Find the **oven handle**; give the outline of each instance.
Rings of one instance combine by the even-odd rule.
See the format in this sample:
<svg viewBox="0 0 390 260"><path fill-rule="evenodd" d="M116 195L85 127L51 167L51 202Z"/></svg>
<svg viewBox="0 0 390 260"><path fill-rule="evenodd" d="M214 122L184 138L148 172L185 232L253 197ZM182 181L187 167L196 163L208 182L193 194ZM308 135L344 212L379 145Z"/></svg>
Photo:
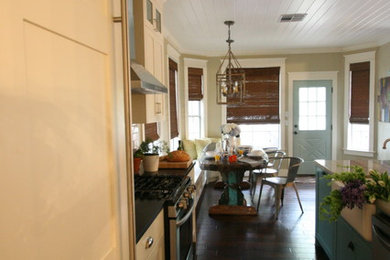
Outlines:
<svg viewBox="0 0 390 260"><path fill-rule="evenodd" d="M176 222L176 226L179 227L183 225L188 219L191 216L195 206L195 203L193 203L191 209L189 211L181 220L177 221Z"/></svg>
<svg viewBox="0 0 390 260"><path fill-rule="evenodd" d="M383 232L377 225L373 224L373 230L374 234L382 244L386 246L388 250L390 247L390 242L388 241L387 240L383 234Z"/></svg>

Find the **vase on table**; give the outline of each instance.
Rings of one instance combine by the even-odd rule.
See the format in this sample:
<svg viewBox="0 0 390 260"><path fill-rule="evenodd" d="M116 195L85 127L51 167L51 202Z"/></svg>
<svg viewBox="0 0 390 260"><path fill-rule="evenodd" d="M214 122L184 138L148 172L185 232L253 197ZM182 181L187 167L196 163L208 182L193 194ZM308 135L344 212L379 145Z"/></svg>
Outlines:
<svg viewBox="0 0 390 260"><path fill-rule="evenodd" d="M231 155L235 153L236 152L236 148L238 144L238 138L234 136L227 135L223 135L222 139L222 143L223 151L228 154Z"/></svg>

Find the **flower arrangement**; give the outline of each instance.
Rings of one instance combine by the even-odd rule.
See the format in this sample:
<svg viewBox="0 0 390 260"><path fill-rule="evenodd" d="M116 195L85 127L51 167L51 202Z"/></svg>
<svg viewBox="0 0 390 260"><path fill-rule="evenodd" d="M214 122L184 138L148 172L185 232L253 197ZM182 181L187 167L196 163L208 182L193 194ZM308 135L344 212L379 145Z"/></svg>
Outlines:
<svg viewBox="0 0 390 260"><path fill-rule="evenodd" d="M228 123L221 126L221 133L224 135L228 135L234 137L239 137L241 132L240 128L237 124L233 123Z"/></svg>
<svg viewBox="0 0 390 260"><path fill-rule="evenodd" d="M369 203L373 204L377 199L381 199L385 201L390 201L390 179L387 172L379 173L375 170L369 170L369 177L367 177L362 167L358 166L351 166L349 171L324 176L324 178L331 179L342 182L345 186L340 189L331 191L329 195L325 197L320 205L320 215L322 219L327 219L330 221L336 221L342 210L346 207L350 209L357 207L361 209L365 203Z"/></svg>

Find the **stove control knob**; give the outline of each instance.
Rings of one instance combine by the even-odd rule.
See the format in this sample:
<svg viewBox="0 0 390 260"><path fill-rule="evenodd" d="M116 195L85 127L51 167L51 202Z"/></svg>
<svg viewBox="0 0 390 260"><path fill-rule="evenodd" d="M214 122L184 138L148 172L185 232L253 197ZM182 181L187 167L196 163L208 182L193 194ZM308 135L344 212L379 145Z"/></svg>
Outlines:
<svg viewBox="0 0 390 260"><path fill-rule="evenodd" d="M183 195L185 198L189 198L190 197L190 193L188 192L184 192Z"/></svg>
<svg viewBox="0 0 390 260"><path fill-rule="evenodd" d="M195 185L190 185L189 187L188 185L187 191L190 193L194 193L195 189L196 189Z"/></svg>
<svg viewBox="0 0 390 260"><path fill-rule="evenodd" d="M178 208L186 208L187 206L187 201L184 199L183 199L179 201L177 205Z"/></svg>

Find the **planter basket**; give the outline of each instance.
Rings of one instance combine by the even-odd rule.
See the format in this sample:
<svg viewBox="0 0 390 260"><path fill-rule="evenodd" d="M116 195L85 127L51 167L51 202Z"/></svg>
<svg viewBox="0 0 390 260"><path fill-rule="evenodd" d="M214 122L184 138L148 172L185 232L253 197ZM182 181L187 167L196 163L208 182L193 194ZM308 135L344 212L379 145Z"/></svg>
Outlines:
<svg viewBox="0 0 390 260"><path fill-rule="evenodd" d="M146 172L157 172L159 167L159 155L157 154L145 154L143 161L143 165L145 173Z"/></svg>

